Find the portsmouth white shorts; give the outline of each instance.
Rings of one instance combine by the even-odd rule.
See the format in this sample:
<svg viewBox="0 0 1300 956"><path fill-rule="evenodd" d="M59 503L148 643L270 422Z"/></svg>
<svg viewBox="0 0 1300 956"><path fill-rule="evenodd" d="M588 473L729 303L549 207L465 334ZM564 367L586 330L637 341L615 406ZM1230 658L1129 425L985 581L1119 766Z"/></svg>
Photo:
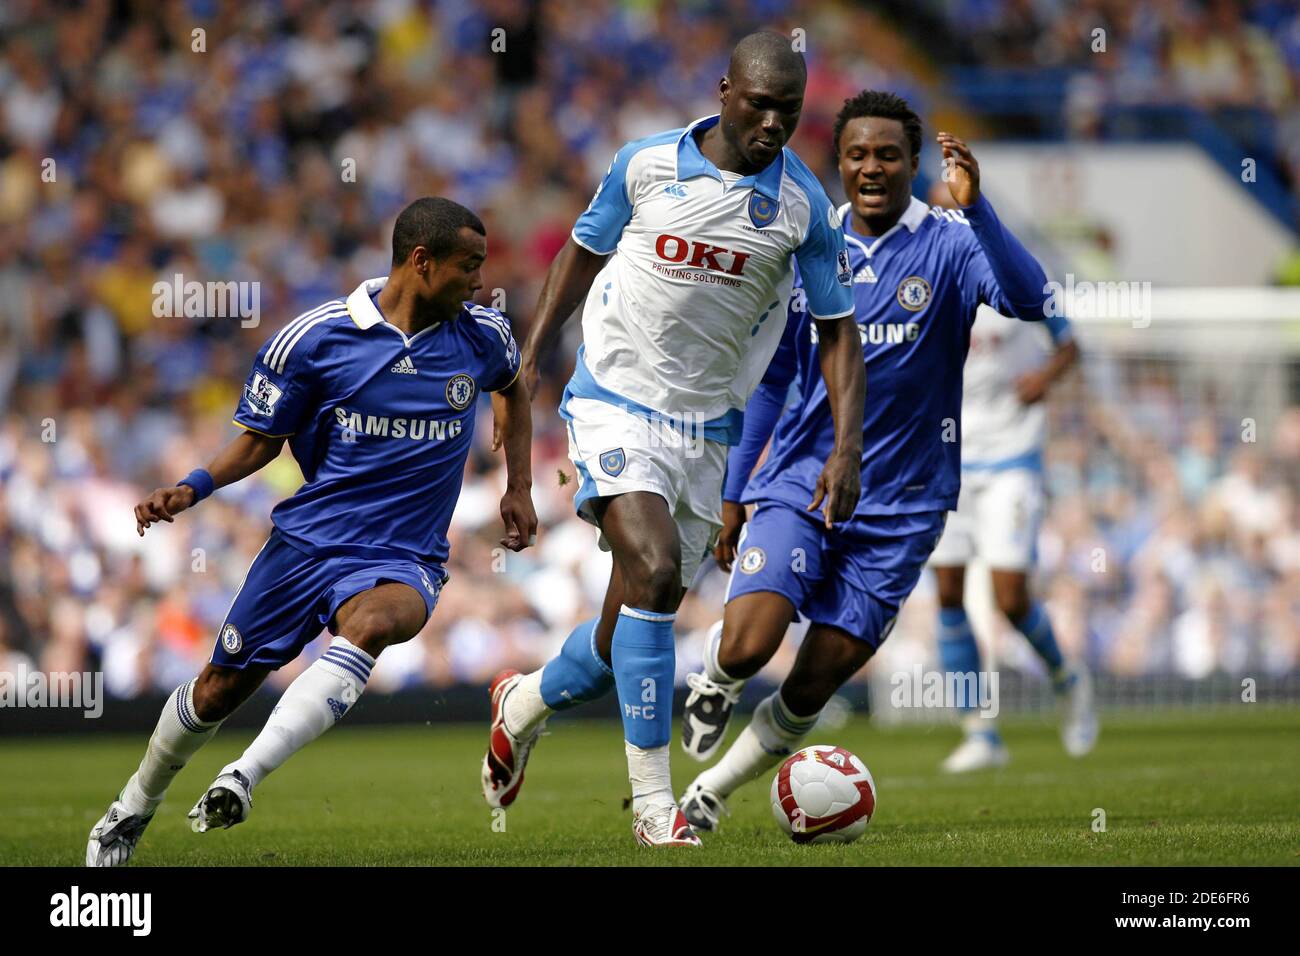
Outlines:
<svg viewBox="0 0 1300 956"><path fill-rule="evenodd" d="M1017 468L999 471L963 471L957 511L950 514L945 530L929 561L931 567L963 566L978 557L991 568L998 570L1027 571L1034 565L1037 537L1044 510L1044 496L1041 476L1036 470Z"/></svg>
<svg viewBox="0 0 1300 956"><path fill-rule="evenodd" d="M639 491L654 492L665 499L678 531L681 548L683 586L689 587L703 559L713 549L721 524L721 495L728 450L724 443L703 438L668 418L650 418L604 401L569 396L563 410L568 422L569 456L577 470L579 485L574 499L578 516L595 525L592 499ZM610 549L602 534L599 543L602 550Z"/></svg>

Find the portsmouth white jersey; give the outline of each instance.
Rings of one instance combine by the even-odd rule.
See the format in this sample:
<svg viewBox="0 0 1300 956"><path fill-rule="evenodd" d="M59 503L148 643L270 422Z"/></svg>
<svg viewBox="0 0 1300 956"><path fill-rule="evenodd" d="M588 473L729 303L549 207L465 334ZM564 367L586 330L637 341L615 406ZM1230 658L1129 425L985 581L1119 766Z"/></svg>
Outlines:
<svg viewBox="0 0 1300 956"><path fill-rule="evenodd" d="M1067 319L1049 316L1043 323L1025 322L1006 317L985 304L980 306L971 332L970 349L964 366L961 434L962 470L983 470L1021 467L1036 468L1041 466L1041 454L1045 438L1046 410L1042 401L1028 406L1018 398L1015 385L1018 376L1043 366L1051 346L1068 342L1072 334Z"/></svg>
<svg viewBox="0 0 1300 956"><path fill-rule="evenodd" d="M797 257L809 310L815 318L828 319L853 314L848 258L840 222L820 183L792 151L785 149L768 167L751 177L722 172L701 154L693 134L720 121L716 115L621 147L591 203L572 229L575 242L600 255L613 253L594 282L583 306L583 345L568 392L575 397L597 399L704 424L706 435L731 443L738 442L743 409L781 339L793 280L792 259Z"/></svg>

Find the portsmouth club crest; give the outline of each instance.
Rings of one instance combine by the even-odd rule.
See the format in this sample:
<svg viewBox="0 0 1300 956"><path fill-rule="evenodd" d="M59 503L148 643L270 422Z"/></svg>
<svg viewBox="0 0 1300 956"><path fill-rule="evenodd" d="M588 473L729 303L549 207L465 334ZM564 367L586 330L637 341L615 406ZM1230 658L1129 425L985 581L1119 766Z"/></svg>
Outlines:
<svg viewBox="0 0 1300 956"><path fill-rule="evenodd" d="M762 228L772 223L775 219L779 210L778 202L756 192L752 192L749 200L748 211L751 221L755 227Z"/></svg>
<svg viewBox="0 0 1300 956"><path fill-rule="evenodd" d="M916 313L925 307L931 297L931 286L925 279L919 276L913 275L905 279L899 284L897 292L897 300L902 307Z"/></svg>
<svg viewBox="0 0 1300 956"><path fill-rule="evenodd" d="M617 448L602 453L599 459L602 470L611 477L618 477L624 469L626 464L626 457L623 448Z"/></svg>
<svg viewBox="0 0 1300 956"><path fill-rule="evenodd" d="M446 389L446 397L449 405L458 410L464 410L471 402L475 393L475 384L473 379L469 374L459 373L449 380Z"/></svg>

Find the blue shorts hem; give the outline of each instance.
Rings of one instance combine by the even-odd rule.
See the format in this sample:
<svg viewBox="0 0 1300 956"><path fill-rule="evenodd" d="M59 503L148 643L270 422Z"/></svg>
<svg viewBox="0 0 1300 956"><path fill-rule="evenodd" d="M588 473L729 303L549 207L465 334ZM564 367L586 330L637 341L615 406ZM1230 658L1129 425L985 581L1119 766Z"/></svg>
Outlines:
<svg viewBox="0 0 1300 956"><path fill-rule="evenodd" d="M414 588L424 601L427 621L449 576L440 565L394 559L380 560L362 556L309 556L275 531L254 560L218 634L210 660L213 665L238 669L261 665L275 670L297 658L306 646L328 628L339 607L349 599L382 583L395 582Z"/></svg>

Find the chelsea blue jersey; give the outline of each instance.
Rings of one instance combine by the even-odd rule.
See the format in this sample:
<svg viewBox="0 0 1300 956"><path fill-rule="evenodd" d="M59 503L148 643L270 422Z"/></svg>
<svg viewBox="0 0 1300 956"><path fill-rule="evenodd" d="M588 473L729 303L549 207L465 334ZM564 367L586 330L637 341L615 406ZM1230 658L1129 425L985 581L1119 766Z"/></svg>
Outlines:
<svg viewBox="0 0 1300 956"><path fill-rule="evenodd" d="M932 209L915 198L897 224L881 237L864 237L852 231L848 205L841 208L852 266L855 316L866 365L861 494L854 517L955 510L960 486L962 377L973 323L981 302L1020 320L1043 320L1047 278L1036 261L1000 223L984 197L967 210ZM783 393L792 382L799 396L779 417L767 461L739 495L737 487L748 473L742 455L729 460L727 500L778 500L802 509L811 501L818 477L834 445L834 427L825 382L821 375L816 330L796 286L783 341L766 373L762 387Z"/></svg>
<svg viewBox="0 0 1300 956"><path fill-rule="evenodd" d="M410 336L384 319L375 301L387 278L367 280L345 299L334 299L294 319L272 336L259 352L234 418L235 425L271 437L286 437L306 483L272 510L272 521L289 542L308 554L410 559L441 564L448 556L447 531L461 488L465 463L471 446L478 395L507 387L517 376L521 359L507 319L498 311L466 302L456 319L438 322Z"/></svg>

